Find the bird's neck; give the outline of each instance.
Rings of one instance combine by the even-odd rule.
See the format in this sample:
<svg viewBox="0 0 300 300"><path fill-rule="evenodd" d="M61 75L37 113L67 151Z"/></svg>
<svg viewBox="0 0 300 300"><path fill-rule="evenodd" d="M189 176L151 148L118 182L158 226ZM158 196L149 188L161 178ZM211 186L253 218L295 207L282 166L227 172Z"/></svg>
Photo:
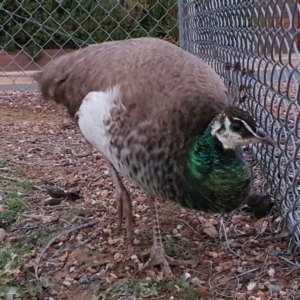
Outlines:
<svg viewBox="0 0 300 300"><path fill-rule="evenodd" d="M241 148L231 149L224 149L221 142L217 138L212 136L210 129L207 129L204 134L196 139L191 148L189 152L188 159L188 169L195 178L201 179L213 168L220 167L223 165L232 165L232 167L240 162L242 150Z"/></svg>
<svg viewBox="0 0 300 300"><path fill-rule="evenodd" d="M241 148L231 149L224 149L221 143L216 138L211 135L210 128L204 134L196 139L189 151L187 163L184 173L184 189L187 194L183 201L183 205L200 210L213 212L220 211L229 211L237 207L237 205L247 197L251 181L249 170L244 160Z"/></svg>
<svg viewBox="0 0 300 300"><path fill-rule="evenodd" d="M187 161L184 169L183 190L185 194L178 200L182 205L191 208L208 212L229 212L236 208L245 201L249 194L251 186L251 173L243 157L243 151L241 147L234 149L224 149L221 142L216 138L212 136L210 128L208 128L203 135L196 139L189 150Z"/></svg>

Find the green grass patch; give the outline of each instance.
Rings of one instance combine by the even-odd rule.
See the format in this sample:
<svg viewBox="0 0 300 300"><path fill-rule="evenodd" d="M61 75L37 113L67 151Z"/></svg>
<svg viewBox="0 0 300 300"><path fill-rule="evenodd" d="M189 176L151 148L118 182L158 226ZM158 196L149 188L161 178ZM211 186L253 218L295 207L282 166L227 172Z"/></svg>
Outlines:
<svg viewBox="0 0 300 300"><path fill-rule="evenodd" d="M4 205L4 211L0 213L0 224L8 225L16 220L19 214L25 210L27 202L27 197L28 193L33 189L34 183L28 180L18 181L9 180L9 179L7 180L3 180L0 185L0 188L8 192L3 196L2 202ZM19 169L17 170L13 170L13 177L20 178L20 176L24 178L26 174L23 170ZM0 158L0 166L5 164L5 159ZM18 177L15 176L18 175Z"/></svg>
<svg viewBox="0 0 300 300"><path fill-rule="evenodd" d="M18 178L26 178L27 176L26 170L25 172L23 169L19 168L15 168L13 172L13 175Z"/></svg>
<svg viewBox="0 0 300 300"><path fill-rule="evenodd" d="M34 297L42 294L45 288L50 288L49 282L45 279L37 281L24 282L20 282L20 276L24 271L28 267L24 268L24 266L28 260L28 255L32 252L33 248L27 245L21 245L16 246L6 245L0 249L0 299L14 299L18 297L25 296L30 296Z"/></svg>
<svg viewBox="0 0 300 300"><path fill-rule="evenodd" d="M24 192L32 190L33 186L34 188L34 183L29 181L24 181L20 182L17 182L15 185L17 188Z"/></svg>
<svg viewBox="0 0 300 300"><path fill-rule="evenodd" d="M0 158L0 168L4 168L6 164L6 159L1 157Z"/></svg>
<svg viewBox="0 0 300 300"><path fill-rule="evenodd" d="M18 192L14 191L12 192L8 192L6 196L3 197L3 201L6 207L4 211L0 214L0 224L9 224L17 219L19 213L20 213L25 210L26 206L26 198L21 194Z"/></svg>
<svg viewBox="0 0 300 300"><path fill-rule="evenodd" d="M45 245L53 238L59 234L57 231L49 232L49 227L40 225L40 227L36 229L31 231L27 236L26 239L29 244L31 243L35 245Z"/></svg>
<svg viewBox="0 0 300 300"><path fill-rule="evenodd" d="M139 279L135 278L130 280L121 280L111 285L103 287L105 290L98 295L94 295L92 299L95 300L100 299L104 300L105 299L116 300L129 295L134 296L138 298L148 299L159 297L166 297L162 299L169 299L172 295L174 299L187 300L192 300L205 299L204 295L200 295L196 288L187 281L183 275L178 280L174 281L169 281L150 278L143 279Z"/></svg>

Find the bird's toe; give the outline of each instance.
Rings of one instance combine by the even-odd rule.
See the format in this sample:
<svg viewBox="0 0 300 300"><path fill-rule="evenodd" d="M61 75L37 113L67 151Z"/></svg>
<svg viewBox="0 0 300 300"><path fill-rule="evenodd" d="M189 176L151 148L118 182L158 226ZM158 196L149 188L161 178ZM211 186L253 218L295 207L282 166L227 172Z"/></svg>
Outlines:
<svg viewBox="0 0 300 300"><path fill-rule="evenodd" d="M147 269L152 267L155 266L160 266L165 276L165 277L170 279L175 277L172 271L171 270L170 265L181 265L179 266L185 265L189 265L195 263L195 261L191 261L177 260L166 255L165 250L162 248L156 248L152 247L150 254L150 257L143 267L138 270L139 273L141 273Z"/></svg>

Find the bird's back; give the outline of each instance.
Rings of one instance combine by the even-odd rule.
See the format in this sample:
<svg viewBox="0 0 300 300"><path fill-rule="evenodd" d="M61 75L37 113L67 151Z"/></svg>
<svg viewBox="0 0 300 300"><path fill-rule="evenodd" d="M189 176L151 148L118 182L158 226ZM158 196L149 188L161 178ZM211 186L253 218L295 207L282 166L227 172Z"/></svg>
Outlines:
<svg viewBox="0 0 300 300"><path fill-rule="evenodd" d="M130 40L109 42L93 45L58 58L51 63L40 73L34 76L39 85L44 98L53 100L66 106L72 118L75 115L82 103L85 96L92 91L105 91L116 86L120 86L120 99L127 112L120 115L116 112L112 121L113 125L109 129L109 137L104 146L103 139L99 142L98 148L111 147L105 155L110 158L117 170L129 177L146 191L167 196L177 194L182 180L182 170L186 162L188 152L191 145L205 130L213 118L225 107L226 89L222 81L210 66L195 56L165 41L154 38L139 38ZM95 112L90 111L95 117L94 125L99 121ZM99 114L101 105L99 100ZM94 128L90 133L94 135ZM89 118L85 119L90 122Z"/></svg>
<svg viewBox="0 0 300 300"><path fill-rule="evenodd" d="M44 70L34 76L40 87L44 98L53 100L66 106L71 116L74 116L86 94L92 91L103 91L116 85L120 85L123 97L123 102L125 106L131 105L136 107L134 115L137 122L146 118L151 118L163 110L168 110L169 107L183 109L188 106L188 102L196 102L200 113L205 106L209 114L216 114L224 105L226 88L215 72L204 61L168 42L155 38L138 38L121 41L115 41L92 45L87 47L59 57L48 65Z"/></svg>

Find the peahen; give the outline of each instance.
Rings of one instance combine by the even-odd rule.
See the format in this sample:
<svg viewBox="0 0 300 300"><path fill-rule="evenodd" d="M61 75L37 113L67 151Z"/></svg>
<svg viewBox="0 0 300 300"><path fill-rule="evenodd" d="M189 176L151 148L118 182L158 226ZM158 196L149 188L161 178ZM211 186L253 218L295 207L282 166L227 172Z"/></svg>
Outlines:
<svg viewBox="0 0 300 300"><path fill-rule="evenodd" d="M42 71L34 75L44 99L51 99L64 105L72 118L76 120L83 135L105 157L115 184L119 215L118 228L120 228L124 214L128 240L133 238L132 230L133 222L130 197L120 178L120 175L128 178L147 193L153 228L153 244L150 257L144 266L161 265L166 275L172 275L169 264L176 264L175 260L166 255L162 241L155 198L159 197L172 200L186 207L207 212L230 212L246 201L251 187L251 177L249 169L243 158L241 146L253 143L262 143L273 145L273 141L258 131L253 120L248 113L236 108L226 105L227 89L219 77L210 66L195 56L165 41L154 38L139 38L122 41L115 41L92 45L57 58Z"/></svg>

